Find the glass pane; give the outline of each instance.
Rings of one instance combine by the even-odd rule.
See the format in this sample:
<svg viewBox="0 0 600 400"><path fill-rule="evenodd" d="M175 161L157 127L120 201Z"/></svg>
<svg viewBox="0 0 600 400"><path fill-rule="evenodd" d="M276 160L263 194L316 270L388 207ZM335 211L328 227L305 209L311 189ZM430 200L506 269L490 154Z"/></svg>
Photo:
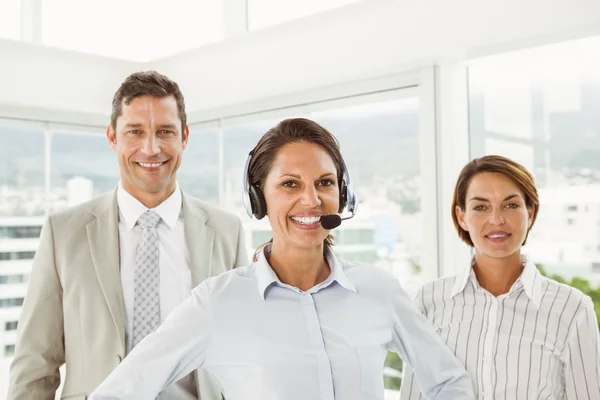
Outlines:
<svg viewBox="0 0 600 400"><path fill-rule="evenodd" d="M16 40L21 40L21 0L2 0L0 3L0 38Z"/></svg>
<svg viewBox="0 0 600 400"><path fill-rule="evenodd" d="M182 189L188 194L210 203L217 205L219 204L219 129L214 129L203 131L197 131L192 127L190 130L190 134L187 147L184 151L182 157L182 163L177 173L177 179Z"/></svg>
<svg viewBox="0 0 600 400"><path fill-rule="evenodd" d="M278 24L302 17L307 16L359 1L360 0L307 0L303 1L287 0L248 0L248 21L250 30L259 29L268 26Z"/></svg>
<svg viewBox="0 0 600 400"><path fill-rule="evenodd" d="M9 127L0 125L0 184L0 217L11 216L27 216L44 215L46 207L45 198L44 145L45 136L43 132Z"/></svg>
<svg viewBox="0 0 600 400"><path fill-rule="evenodd" d="M53 133L51 144L51 186L50 209L54 211L75 205L111 191L115 189L119 180L118 163L115 153L110 149L106 138L101 135L62 133Z"/></svg>
<svg viewBox="0 0 600 400"><path fill-rule="evenodd" d="M600 290L592 291L600 286L600 112L600 36L496 56L475 62L469 69L471 155L477 157L488 154L499 154L519 161L534 174L538 188L541 206L537 220L524 250L535 262L542 265L546 273L577 287L593 297L600 317Z"/></svg>
<svg viewBox="0 0 600 400"><path fill-rule="evenodd" d="M348 166L360 203L356 218L344 222L334 233L336 237L336 251L341 252L344 258L372 263L387 269L399 278L408 289L416 286L413 280L420 269L421 232L419 146L419 103L416 97L311 114L312 118L334 133L340 142L342 153Z"/></svg>
<svg viewBox="0 0 600 400"><path fill-rule="evenodd" d="M223 39L223 7L222 0L170 0L168 5L157 1L150 2L146 0L106 0L100 1L54 0L42 2L42 40L45 45L75 50L83 52L138 61L146 61L173 54L219 40Z"/></svg>

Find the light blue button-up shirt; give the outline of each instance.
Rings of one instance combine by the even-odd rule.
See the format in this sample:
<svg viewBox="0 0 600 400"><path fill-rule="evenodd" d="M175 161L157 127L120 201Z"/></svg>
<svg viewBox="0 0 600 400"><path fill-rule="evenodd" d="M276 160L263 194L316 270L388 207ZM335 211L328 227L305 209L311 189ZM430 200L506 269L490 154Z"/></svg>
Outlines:
<svg viewBox="0 0 600 400"><path fill-rule="evenodd" d="M215 374L222 386L226 400L360 400L383 399L383 367L387 351L392 350L413 367L417 382L428 398L441 400L474 399L472 382L464 368L439 338L394 277L379 268L338 261L332 252L326 254L331 273L326 280L306 292L281 282L269 265L263 253L255 263L206 280L194 289L191 297L173 312L156 332L148 336L136 347L91 396L91 400L138 399L152 399L165 387L197 368L201 367Z"/></svg>

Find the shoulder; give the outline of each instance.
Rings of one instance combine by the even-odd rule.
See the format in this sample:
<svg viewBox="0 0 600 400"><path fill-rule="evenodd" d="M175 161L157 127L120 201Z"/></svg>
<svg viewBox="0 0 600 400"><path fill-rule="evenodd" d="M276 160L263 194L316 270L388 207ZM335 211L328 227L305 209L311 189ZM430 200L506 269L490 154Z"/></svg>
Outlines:
<svg viewBox="0 0 600 400"><path fill-rule="evenodd" d="M376 266L368 263L338 259L338 261L344 272L349 278L359 278L365 279L370 282L378 283L385 282L389 282L396 279L392 274L382 268Z"/></svg>
<svg viewBox="0 0 600 400"><path fill-rule="evenodd" d="M435 293L445 297L449 297L458 277L457 275L452 275L445 277L441 277L425 283L421 286L417 292L417 296L423 296L430 295Z"/></svg>
<svg viewBox="0 0 600 400"><path fill-rule="evenodd" d="M215 276L210 277L201 282L194 290L198 290L206 295L210 295L210 296L218 294L226 293L230 291L236 292L236 291L240 284L244 284L255 281L255 265L253 262L252 264L232 269Z"/></svg>
<svg viewBox="0 0 600 400"><path fill-rule="evenodd" d="M400 283L399 279L391 273L383 268L367 263L338 259L344 273L354 285L359 293L379 298L383 298L400 294L406 296L406 292Z"/></svg>
<svg viewBox="0 0 600 400"><path fill-rule="evenodd" d="M543 295L542 300L542 307L549 307L552 312L560 312L563 316L566 314L581 313L585 313L585 307L593 306L593 303L590 297L577 288L565 284L546 277L542 277L542 291Z"/></svg>
<svg viewBox="0 0 600 400"><path fill-rule="evenodd" d="M63 210L57 211L50 214L48 219L55 229L59 229L63 227L67 227L71 230L82 225L84 226L95 218L94 217L104 212L111 207L116 205L114 192L111 192L75 206L70 207Z"/></svg>
<svg viewBox="0 0 600 400"><path fill-rule="evenodd" d="M218 207L196 198L185 194L183 194L184 199L187 203L188 207L200 210L205 215L207 223L212 226L230 228L236 227L238 230L241 225L241 221L239 217L232 213L224 210Z"/></svg>

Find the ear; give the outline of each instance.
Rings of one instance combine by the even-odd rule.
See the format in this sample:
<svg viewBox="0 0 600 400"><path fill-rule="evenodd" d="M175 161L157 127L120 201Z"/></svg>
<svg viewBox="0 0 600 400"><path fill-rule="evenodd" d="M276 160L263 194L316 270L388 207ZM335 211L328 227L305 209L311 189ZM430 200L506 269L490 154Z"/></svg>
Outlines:
<svg viewBox="0 0 600 400"><path fill-rule="evenodd" d="M468 226L465 221L465 214L463 210L458 204L455 208L455 214L457 218L459 224L462 229L468 232L469 231Z"/></svg>
<svg viewBox="0 0 600 400"><path fill-rule="evenodd" d="M189 137L189 129L188 125L186 125L183 132L182 133L182 146L184 150L187 146Z"/></svg>
<svg viewBox="0 0 600 400"><path fill-rule="evenodd" d="M530 206L532 207L527 207L528 215L528 228L532 228L531 227L533 223L533 219L535 211L535 206Z"/></svg>
<svg viewBox="0 0 600 400"><path fill-rule="evenodd" d="M114 151L116 151L116 140L117 140L115 131L112 127L112 124L109 124L106 131L106 135L108 142L110 148Z"/></svg>

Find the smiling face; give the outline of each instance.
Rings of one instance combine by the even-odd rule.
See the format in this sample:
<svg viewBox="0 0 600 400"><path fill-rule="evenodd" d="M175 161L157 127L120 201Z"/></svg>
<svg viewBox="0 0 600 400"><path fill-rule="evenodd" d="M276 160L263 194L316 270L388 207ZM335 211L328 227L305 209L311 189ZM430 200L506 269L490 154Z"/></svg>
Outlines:
<svg viewBox="0 0 600 400"><path fill-rule="evenodd" d="M468 232L476 251L476 257L480 257L499 259L520 256L520 249L526 237L533 218L533 209L527 207L524 195L517 185L508 177L500 173L483 172L476 175L472 178L467 190L465 209L457 205L455 211L458 222L461 228Z"/></svg>
<svg viewBox="0 0 600 400"><path fill-rule="evenodd" d="M117 118L115 131L110 125L107 130L107 137L111 148L117 153L120 170L120 176L122 184L125 190L148 207L153 207L161 203L174 191L176 184L176 172L181 163L181 155L187 144L189 133L187 126L181 131L181 121L179 117L175 98L171 96L160 98L149 96L141 96L122 106L122 114Z"/></svg>
<svg viewBox="0 0 600 400"><path fill-rule="evenodd" d="M299 142L285 145L279 150L271 168L264 183L263 191L267 207L267 213L273 232L273 246L285 249L311 248L320 247L322 252L323 243L329 232L320 225L320 216L337 213L339 198L339 191L337 179L337 171L333 160L324 148L313 143Z"/></svg>

